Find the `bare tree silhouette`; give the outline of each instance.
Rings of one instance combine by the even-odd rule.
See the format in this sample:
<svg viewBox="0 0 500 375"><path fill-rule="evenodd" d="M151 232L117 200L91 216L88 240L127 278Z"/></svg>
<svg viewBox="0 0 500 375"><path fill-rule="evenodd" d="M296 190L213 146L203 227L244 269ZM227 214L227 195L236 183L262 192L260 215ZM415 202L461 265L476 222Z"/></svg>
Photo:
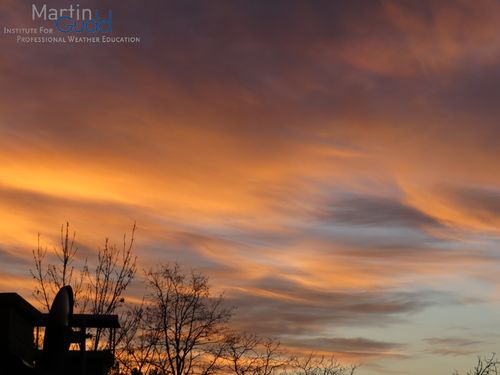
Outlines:
<svg viewBox="0 0 500 375"><path fill-rule="evenodd" d="M227 362L228 371L237 375L270 375L275 373L280 369L282 369L290 362L291 358L287 357L282 349L278 340L271 338L263 338L254 334L246 333L232 333L227 339L227 343L225 353L225 358Z"/></svg>
<svg viewBox="0 0 500 375"><path fill-rule="evenodd" d="M51 302L59 289L65 285L72 285L75 300L79 300L82 292L85 288L85 281L88 275L88 268L86 258L79 267L75 268L75 262L78 249L75 244L76 231L70 237L69 223L66 224L61 226L60 243L60 248L54 248L53 253L58 260L58 264L47 263L47 247L42 247L40 240L40 233L38 234L37 249L32 251L34 263L34 269L30 269L30 273L36 281L33 293L34 298L38 301L43 309L49 312ZM80 310L85 310L88 298L83 297L80 306Z"/></svg>
<svg viewBox="0 0 500 375"><path fill-rule="evenodd" d="M135 276L137 268L136 263L137 258L133 253L133 247L136 228L134 223L129 240L124 234L122 245L118 246L109 243L109 239L105 239L103 248L98 249L96 261L89 264L88 259L78 259L78 248L76 244L76 232L70 233L70 224L61 225L60 248L53 248L52 255L56 262L49 262L47 247L42 247L39 234L36 249L32 251L34 264L34 268L29 270L36 282L33 292L35 298L46 312L50 309L50 303L57 292L63 285L71 285L74 292L76 311L80 313L88 312L96 315L113 314L119 313L122 328L118 331L116 343L119 349L132 339L130 337L137 329L138 320L137 316L138 312L137 308L125 308L124 293ZM92 346L96 351L101 344L104 333L102 329L97 328L92 338Z"/></svg>
<svg viewBox="0 0 500 375"><path fill-rule="evenodd" d="M487 357L478 357L476 364L472 370L467 371L466 375L498 375L498 369L500 362L497 358L495 353L491 353L491 355ZM459 375L459 371L455 371L452 375Z"/></svg>
<svg viewBox="0 0 500 375"><path fill-rule="evenodd" d="M328 357L315 355L314 353L310 353L308 356L296 358L292 363L293 370L288 374L293 375L353 375L359 366L356 365L346 366L336 359L333 355Z"/></svg>
<svg viewBox="0 0 500 375"><path fill-rule="evenodd" d="M178 264L165 264L147 272L147 283L150 303L145 312L145 338L149 340L151 357L150 364L162 374L184 375L199 374L206 375L215 373L220 369L219 365L224 351L226 326L231 316L231 310L226 308L222 304L222 296L211 296L207 277L196 271L184 273Z"/></svg>
<svg viewBox="0 0 500 375"><path fill-rule="evenodd" d="M207 276L194 270L186 272L177 264L164 264L145 272L145 295L140 305L125 306L124 294L137 273L137 259L133 252L135 223L129 238L125 235L121 246L112 245L107 238L102 248L97 250L97 258L93 263L79 258L75 232L70 233L70 224L61 226L60 247L54 249L49 259L47 247L42 247L38 235L38 246L33 252L34 268L29 270L36 282L33 293L41 307L48 310L53 297L62 285L72 284L75 294L78 312L87 312L100 315L119 313L121 326L116 335L116 358L118 365L112 370L115 375L198 375L224 374L247 375L353 375L357 366L345 366L333 357L320 357L312 353L304 357L291 357L277 339L229 330L229 324L233 310L224 306L223 295L212 295ZM105 347L105 332L95 329L91 348L95 350ZM479 365L491 370L493 358L488 360L480 360ZM491 375L497 372L474 372L466 375Z"/></svg>

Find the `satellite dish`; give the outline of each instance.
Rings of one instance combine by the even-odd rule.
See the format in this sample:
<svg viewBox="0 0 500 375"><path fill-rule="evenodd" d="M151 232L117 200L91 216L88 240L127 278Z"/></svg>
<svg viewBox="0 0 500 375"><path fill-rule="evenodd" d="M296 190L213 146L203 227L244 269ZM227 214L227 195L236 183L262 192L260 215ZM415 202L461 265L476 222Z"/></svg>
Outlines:
<svg viewBox="0 0 500 375"><path fill-rule="evenodd" d="M71 334L70 322L72 318L74 301L73 296L73 292L71 286L67 285L62 287L57 294L51 306L46 327L44 341L43 350L46 363L49 369L53 370L57 373L61 373L65 358L70 345L70 332Z"/></svg>

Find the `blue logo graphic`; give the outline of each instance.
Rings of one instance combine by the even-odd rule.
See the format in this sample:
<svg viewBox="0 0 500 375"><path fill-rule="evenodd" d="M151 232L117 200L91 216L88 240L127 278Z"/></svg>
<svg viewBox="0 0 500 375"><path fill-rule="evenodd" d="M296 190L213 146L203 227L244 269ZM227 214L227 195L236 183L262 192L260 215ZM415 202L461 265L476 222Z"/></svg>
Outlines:
<svg viewBox="0 0 500 375"><path fill-rule="evenodd" d="M95 15L92 19L86 20L76 20L70 17L66 16L60 16L55 22L56 27L60 32L67 33L73 32L80 33L86 32L91 33L112 33L112 10L108 10L108 18L101 18L100 14L98 10L95 10Z"/></svg>

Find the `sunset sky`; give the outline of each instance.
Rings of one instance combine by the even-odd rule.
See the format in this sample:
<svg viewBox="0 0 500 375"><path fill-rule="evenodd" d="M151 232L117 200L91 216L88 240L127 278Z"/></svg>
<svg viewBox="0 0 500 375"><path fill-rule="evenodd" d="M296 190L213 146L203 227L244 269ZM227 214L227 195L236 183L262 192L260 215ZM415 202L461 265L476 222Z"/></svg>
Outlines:
<svg viewBox="0 0 500 375"><path fill-rule="evenodd" d="M33 285L29 273L38 232L49 248L57 244L61 224L68 221L76 232L81 257L91 256L107 237L118 243L137 221L136 249L141 270L162 262L176 261L207 273L214 291L225 291L226 300L238 307L234 323L243 329L279 338L291 351L333 353L346 362L363 363L358 374L446 375L472 366L477 355L500 351L500 2L491 0L337 1L252 0L244 1L80 0L81 6L103 10L112 9L114 34L141 36L140 44L106 45L19 44L0 30L0 292L15 291L30 299ZM31 0L1 0L0 26L39 26L47 23L31 20ZM70 2L46 0L47 6L60 7ZM138 296L142 287L138 281L130 291Z"/></svg>

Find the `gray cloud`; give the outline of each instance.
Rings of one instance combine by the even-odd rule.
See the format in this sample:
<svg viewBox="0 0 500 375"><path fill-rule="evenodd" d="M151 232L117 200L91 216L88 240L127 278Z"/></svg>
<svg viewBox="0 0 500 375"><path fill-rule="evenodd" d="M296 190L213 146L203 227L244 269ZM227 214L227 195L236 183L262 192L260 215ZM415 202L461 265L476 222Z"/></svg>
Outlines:
<svg viewBox="0 0 500 375"><path fill-rule="evenodd" d="M458 302L455 296L435 291L420 291L406 292L387 290L340 292L331 292L315 290L293 282L277 278L266 278L252 285L263 293L259 294L230 290L227 295L229 303L239 307L236 317L237 323L247 329L252 329L264 334L289 334L320 333L325 325L344 326L382 326L404 321L410 314L418 312L432 305L453 304Z"/></svg>
<svg viewBox="0 0 500 375"><path fill-rule="evenodd" d="M441 226L438 221L427 214L422 212L417 209L392 198L369 196L360 196L352 195L339 198L326 210L319 216L323 219L330 220L335 223L350 225L360 225L365 226L388 227L399 226L404 227L419 228L423 226Z"/></svg>
<svg viewBox="0 0 500 375"><path fill-rule="evenodd" d="M459 337L444 337L442 338L429 338L425 340L431 347L427 350L434 354L450 356L456 356L467 355L477 353L478 349L478 346L485 342L481 340L474 340L469 338Z"/></svg>
<svg viewBox="0 0 500 375"><path fill-rule="evenodd" d="M4 245L0 244L0 264L5 265L9 265L9 268L6 268L6 270L14 270L25 269L30 263L30 259L22 256L16 255L16 251L18 254L21 250L22 255L26 255L26 252L17 248L10 247L10 251L7 250L8 245Z"/></svg>
<svg viewBox="0 0 500 375"><path fill-rule="evenodd" d="M296 347L303 349L308 349L312 351L317 350L328 352L349 354L350 356L354 356L358 355L363 356L377 355L401 357L402 355L395 352L400 351L406 347L405 344L390 342L386 342L368 339L360 337L354 338L339 338L319 337L313 339L287 340L287 346Z"/></svg>

